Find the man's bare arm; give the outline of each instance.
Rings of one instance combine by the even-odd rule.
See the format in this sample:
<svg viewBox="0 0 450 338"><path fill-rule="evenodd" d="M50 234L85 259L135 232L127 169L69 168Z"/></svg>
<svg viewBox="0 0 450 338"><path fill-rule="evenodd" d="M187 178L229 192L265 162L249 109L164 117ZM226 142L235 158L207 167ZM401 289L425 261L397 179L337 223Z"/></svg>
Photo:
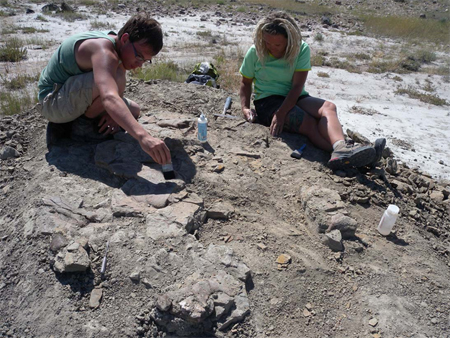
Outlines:
<svg viewBox="0 0 450 338"><path fill-rule="evenodd" d="M92 54L91 58L94 75L95 83L99 91L102 104L106 112L124 129L133 137L138 141L144 151L148 153L157 163L163 164L170 161L170 151L162 140L151 136L135 119L122 99L119 94L119 89L116 80L116 71L119 66L119 59L113 48L107 44L97 44L96 50Z"/></svg>

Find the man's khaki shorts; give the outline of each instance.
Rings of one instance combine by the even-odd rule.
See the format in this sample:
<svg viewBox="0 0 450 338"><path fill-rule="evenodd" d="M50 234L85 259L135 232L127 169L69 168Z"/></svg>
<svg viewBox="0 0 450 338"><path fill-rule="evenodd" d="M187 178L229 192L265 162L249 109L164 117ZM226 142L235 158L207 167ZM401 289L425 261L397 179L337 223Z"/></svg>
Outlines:
<svg viewBox="0 0 450 338"><path fill-rule="evenodd" d="M58 123L66 123L74 120L83 115L92 103L92 97L94 82L93 72L90 72L70 77L64 84L55 84L52 92L50 93L40 102L42 115L51 122ZM130 108L130 103L128 99L124 98L123 99L128 108Z"/></svg>

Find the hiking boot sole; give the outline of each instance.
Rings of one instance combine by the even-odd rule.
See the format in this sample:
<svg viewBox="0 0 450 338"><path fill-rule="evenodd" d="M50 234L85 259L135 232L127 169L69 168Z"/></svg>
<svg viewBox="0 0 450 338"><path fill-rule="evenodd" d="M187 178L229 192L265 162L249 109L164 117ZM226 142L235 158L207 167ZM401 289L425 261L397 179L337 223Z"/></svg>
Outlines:
<svg viewBox="0 0 450 338"><path fill-rule="evenodd" d="M360 167L365 166L371 164L374 160L376 156L376 152L374 148L368 146L368 147L360 149L347 157L339 157L330 159L328 163L328 167L333 170L346 169L354 167Z"/></svg>

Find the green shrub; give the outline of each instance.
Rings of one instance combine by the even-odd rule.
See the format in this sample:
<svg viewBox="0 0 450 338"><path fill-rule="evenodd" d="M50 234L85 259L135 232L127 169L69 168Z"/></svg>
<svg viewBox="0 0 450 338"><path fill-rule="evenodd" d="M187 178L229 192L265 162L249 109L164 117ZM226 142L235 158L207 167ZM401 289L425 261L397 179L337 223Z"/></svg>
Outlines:
<svg viewBox="0 0 450 338"><path fill-rule="evenodd" d="M16 38L11 38L10 40L6 41L5 45L0 48L0 61L5 62L17 62L26 59L27 55L27 48L24 47L22 41Z"/></svg>

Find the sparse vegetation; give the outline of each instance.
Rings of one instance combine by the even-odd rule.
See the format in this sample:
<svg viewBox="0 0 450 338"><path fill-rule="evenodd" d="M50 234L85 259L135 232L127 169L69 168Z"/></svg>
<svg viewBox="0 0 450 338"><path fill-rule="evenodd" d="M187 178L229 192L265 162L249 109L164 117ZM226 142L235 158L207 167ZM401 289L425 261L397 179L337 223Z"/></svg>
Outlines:
<svg viewBox="0 0 450 338"><path fill-rule="evenodd" d="M108 29L110 26L111 25L107 22L105 22L97 20L92 20L94 21L90 21L90 23L91 29L96 30Z"/></svg>
<svg viewBox="0 0 450 338"><path fill-rule="evenodd" d="M206 30L204 31L197 31L196 34L197 36L204 37L211 37L212 35L212 34L211 30Z"/></svg>
<svg viewBox="0 0 450 338"><path fill-rule="evenodd" d="M450 21L444 20L423 19L415 17L376 16L362 16L362 19L365 23L366 27L370 33L383 36L402 39L404 41L409 41L414 42L421 41L425 41L437 44L448 45L450 28Z"/></svg>
<svg viewBox="0 0 450 338"><path fill-rule="evenodd" d="M324 40L323 35L320 33L316 33L314 37L314 40L320 42Z"/></svg>
<svg viewBox="0 0 450 338"><path fill-rule="evenodd" d="M83 14L75 12L67 11L60 11L62 12L57 12L54 14L52 15L60 17L64 20L69 22L73 22L77 20L86 20L86 16Z"/></svg>
<svg viewBox="0 0 450 338"><path fill-rule="evenodd" d="M4 46L0 47L0 61L5 62L17 62L26 59L28 53L27 48L25 48L22 40L15 38L11 38L6 42Z"/></svg>
<svg viewBox="0 0 450 338"><path fill-rule="evenodd" d="M328 78L330 77L329 73L323 72L318 72L317 75L319 77Z"/></svg>
<svg viewBox="0 0 450 338"><path fill-rule="evenodd" d="M48 19L46 18L42 15L39 15L35 18L38 20L44 22L48 22Z"/></svg>
<svg viewBox="0 0 450 338"><path fill-rule="evenodd" d="M175 62L170 60L164 61L156 62L148 67L140 68L132 71L132 76L145 81L157 79L161 79L173 81L178 82L184 82L188 76L190 72L186 70L179 67Z"/></svg>
<svg viewBox="0 0 450 338"><path fill-rule="evenodd" d="M21 89L25 88L28 83L32 83L33 82L38 81L39 77L39 73L35 75L21 74L17 75L16 77L11 79L7 79L6 77L2 77L1 76L2 84L6 89L10 90L14 90Z"/></svg>
<svg viewBox="0 0 450 338"><path fill-rule="evenodd" d="M32 97L29 93L20 93L4 92L0 92L0 115L13 115L18 114L22 112L33 104L36 103L37 99ZM34 96L37 97L37 95Z"/></svg>
<svg viewBox="0 0 450 338"><path fill-rule="evenodd" d="M403 80L402 78L398 76L394 76L392 79L395 81L400 82L404 81Z"/></svg>
<svg viewBox="0 0 450 338"><path fill-rule="evenodd" d="M399 87L395 92L395 94L403 95L405 94L414 99L418 99L422 102L440 106L444 105L448 105L448 102L444 99L441 98L436 95L427 93L422 93L411 86L406 86L408 87Z"/></svg>
<svg viewBox="0 0 450 338"><path fill-rule="evenodd" d="M21 29L22 33L26 34L41 33L47 33L50 31L46 29L37 29L33 27L23 27L19 29Z"/></svg>

